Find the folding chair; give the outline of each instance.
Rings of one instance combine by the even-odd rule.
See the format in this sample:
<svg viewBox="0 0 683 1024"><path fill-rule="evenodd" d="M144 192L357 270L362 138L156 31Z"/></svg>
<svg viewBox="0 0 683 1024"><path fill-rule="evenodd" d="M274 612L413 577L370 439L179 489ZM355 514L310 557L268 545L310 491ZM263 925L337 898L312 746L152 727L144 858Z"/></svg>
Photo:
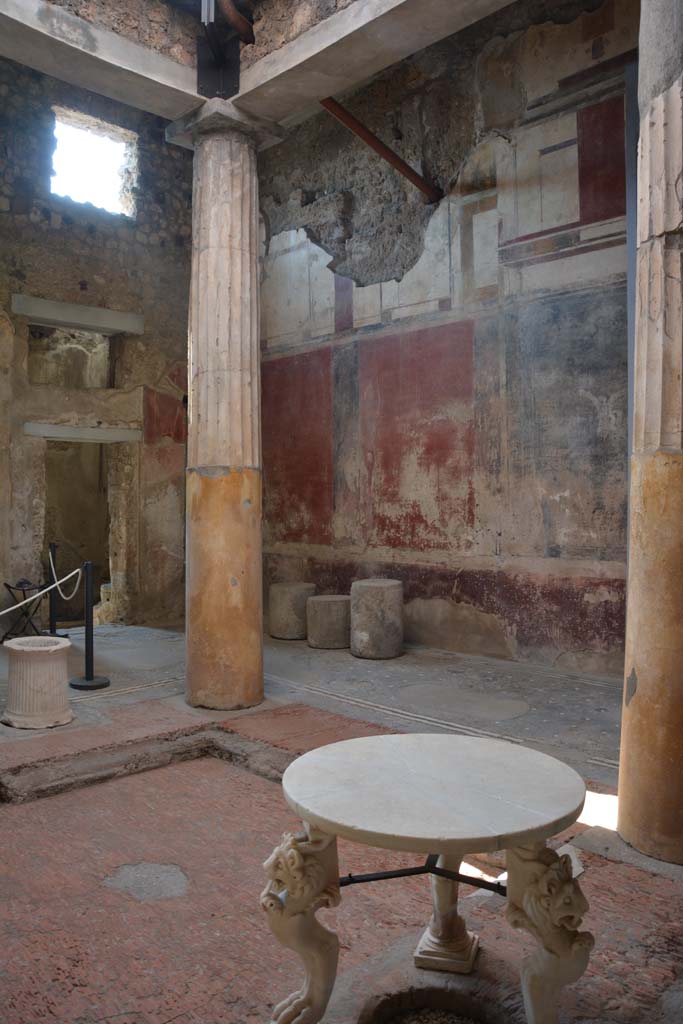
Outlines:
<svg viewBox="0 0 683 1024"><path fill-rule="evenodd" d="M10 638L23 636L30 630L35 635L42 635L42 631L38 628L33 620L39 609L44 595L40 594L32 601L20 608L17 615L13 620L0 641L1 643ZM15 584L11 584L5 581L4 586L12 598L14 604L19 604L30 596L32 592L40 591L43 585L34 583L22 578Z"/></svg>

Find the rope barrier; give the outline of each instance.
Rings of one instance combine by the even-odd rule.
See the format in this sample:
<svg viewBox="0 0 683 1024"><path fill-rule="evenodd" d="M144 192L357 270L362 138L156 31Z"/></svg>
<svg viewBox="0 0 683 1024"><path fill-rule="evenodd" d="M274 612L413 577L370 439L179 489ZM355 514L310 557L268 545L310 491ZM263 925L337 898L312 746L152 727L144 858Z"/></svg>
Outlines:
<svg viewBox="0 0 683 1024"><path fill-rule="evenodd" d="M32 602L41 597L46 593L51 590L70 579L76 575L80 575L82 570L79 568L74 570L66 576L47 587L41 591L22 601L4 610L0 611L0 616L13 612L24 605ZM80 586L80 577L79 584Z"/></svg>
<svg viewBox="0 0 683 1024"><path fill-rule="evenodd" d="M52 551L49 551L49 561L53 580L55 581L55 585L59 594L65 602L70 602L76 594L79 588L81 580L82 569L78 568L78 577L72 593L67 596L62 590L59 584L64 581L57 581L57 574L53 559Z"/></svg>

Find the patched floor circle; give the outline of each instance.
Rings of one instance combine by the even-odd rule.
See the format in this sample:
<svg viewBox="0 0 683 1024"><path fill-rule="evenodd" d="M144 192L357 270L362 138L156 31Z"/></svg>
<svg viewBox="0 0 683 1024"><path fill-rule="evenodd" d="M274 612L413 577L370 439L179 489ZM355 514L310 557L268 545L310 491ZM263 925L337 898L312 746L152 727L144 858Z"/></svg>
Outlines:
<svg viewBox="0 0 683 1024"><path fill-rule="evenodd" d="M104 879L104 886L124 892L142 902L181 897L186 895L188 884L187 876L177 865L153 863L124 864L112 875Z"/></svg>

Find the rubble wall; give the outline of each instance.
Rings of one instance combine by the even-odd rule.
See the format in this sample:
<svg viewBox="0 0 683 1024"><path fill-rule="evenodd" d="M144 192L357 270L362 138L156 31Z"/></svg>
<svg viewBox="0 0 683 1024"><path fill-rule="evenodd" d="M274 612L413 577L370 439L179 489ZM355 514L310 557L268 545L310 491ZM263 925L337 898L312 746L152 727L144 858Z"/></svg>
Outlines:
<svg viewBox="0 0 683 1024"><path fill-rule="evenodd" d="M24 434L25 422L133 428L141 432L140 442L107 445L108 496L111 525L109 553L115 615L130 622L176 622L183 612L185 417L187 313L191 225L191 153L164 143L164 122L6 61L0 61L0 510L0 579L43 578L46 504L46 440ZM145 322L143 335L114 335L110 340L110 376L106 387L85 387L29 383L29 323L12 312L12 295L21 295L141 314ZM55 104L137 132L139 173L135 191L137 215L129 218L50 194Z"/></svg>

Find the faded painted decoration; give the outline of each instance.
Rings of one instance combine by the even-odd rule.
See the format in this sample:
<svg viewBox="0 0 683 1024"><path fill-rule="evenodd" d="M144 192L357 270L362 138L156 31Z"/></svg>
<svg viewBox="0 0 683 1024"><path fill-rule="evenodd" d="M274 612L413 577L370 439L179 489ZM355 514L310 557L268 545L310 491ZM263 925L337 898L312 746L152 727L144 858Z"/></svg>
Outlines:
<svg viewBox="0 0 683 1024"><path fill-rule="evenodd" d="M384 574L404 580L408 639L451 649L542 661L603 673L620 673L623 658L627 433L626 251L623 71L637 40L637 6L607 2L596 11L594 4L548 5L543 19L531 4L518 4L392 68L348 101L355 114L448 191L437 207L427 208L392 170L322 117L304 124L260 159L261 191L268 236L262 287L263 412L267 579L311 578L321 591L347 590L354 577Z"/></svg>

